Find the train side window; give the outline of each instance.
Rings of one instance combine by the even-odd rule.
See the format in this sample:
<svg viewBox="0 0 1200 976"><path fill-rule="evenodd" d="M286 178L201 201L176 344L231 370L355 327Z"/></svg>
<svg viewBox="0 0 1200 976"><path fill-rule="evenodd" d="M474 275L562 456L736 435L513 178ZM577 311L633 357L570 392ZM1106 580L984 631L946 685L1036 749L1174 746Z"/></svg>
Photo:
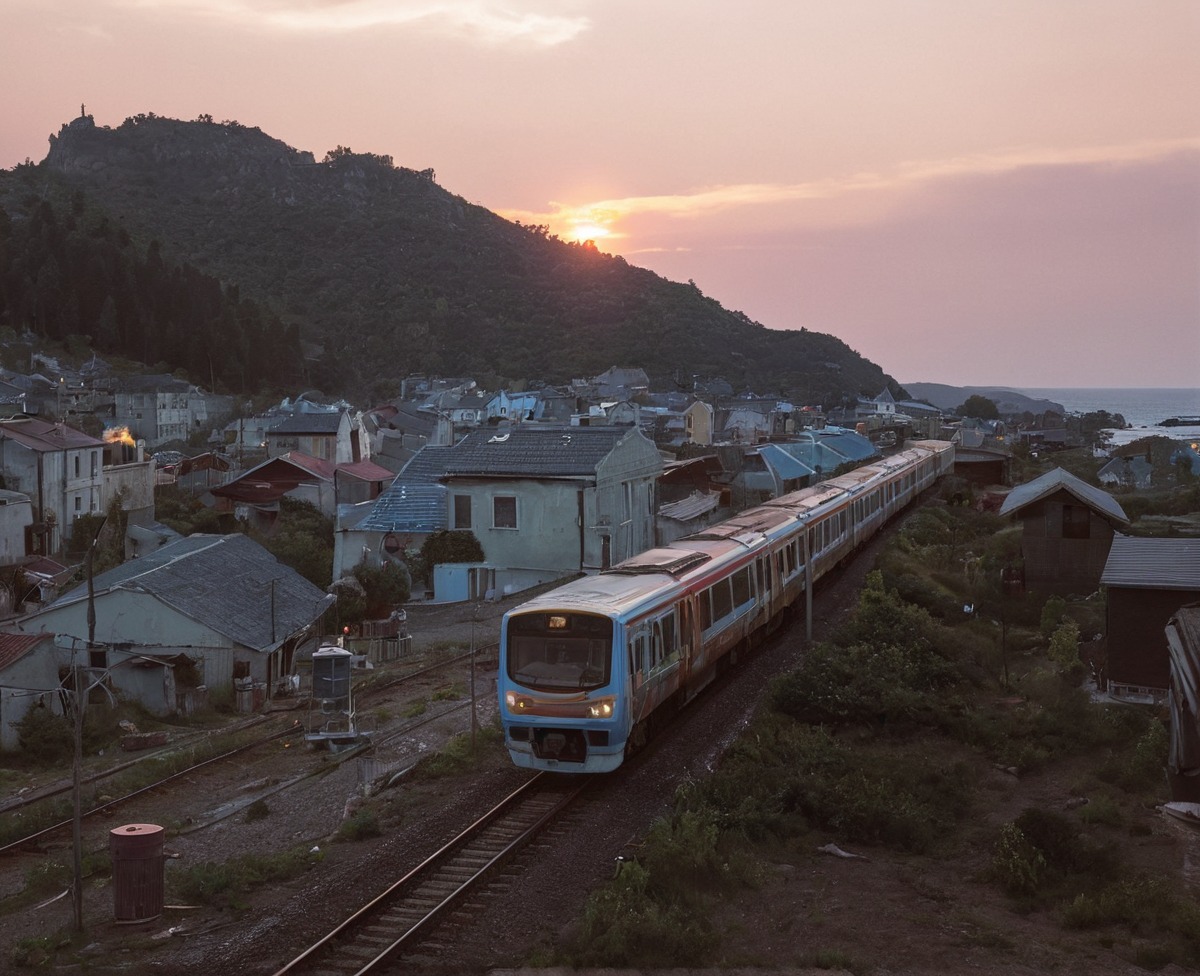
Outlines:
<svg viewBox="0 0 1200 976"><path fill-rule="evenodd" d="M712 614L710 594L710 590L706 590L698 595L698 600L700 611L700 622L702 631L706 631L711 627L713 618Z"/></svg>
<svg viewBox="0 0 1200 976"><path fill-rule="evenodd" d="M678 652L678 638L674 610L656 622L655 626L661 643L663 659L674 659Z"/></svg>
<svg viewBox="0 0 1200 976"><path fill-rule="evenodd" d="M723 579L718 582L710 589L713 605L713 617L715 621L719 621L733 612L732 592L729 579Z"/></svg>
<svg viewBox="0 0 1200 976"><path fill-rule="evenodd" d="M752 599L750 574L748 568L739 571L732 576L733 599L733 607L740 607L748 603Z"/></svg>

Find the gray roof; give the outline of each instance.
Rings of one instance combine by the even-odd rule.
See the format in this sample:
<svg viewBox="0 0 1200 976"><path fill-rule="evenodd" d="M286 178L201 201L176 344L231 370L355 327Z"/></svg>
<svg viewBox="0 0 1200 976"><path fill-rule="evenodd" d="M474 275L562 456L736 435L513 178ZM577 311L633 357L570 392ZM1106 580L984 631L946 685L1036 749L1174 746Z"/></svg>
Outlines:
<svg viewBox="0 0 1200 976"><path fill-rule="evenodd" d="M335 434L339 431L344 411L332 412L297 412L269 429L269 434Z"/></svg>
<svg viewBox="0 0 1200 976"><path fill-rule="evenodd" d="M1101 579L1101 584L1119 587L1200 591L1200 538L1147 538L1118 535L1114 537Z"/></svg>
<svg viewBox="0 0 1200 976"><path fill-rule="evenodd" d="M1110 494L1090 485L1061 468L1056 467L1033 481L1016 487L1007 496L998 513L1002 516L1014 513L1060 490L1065 490L1081 502L1109 519L1127 524L1129 520L1120 505Z"/></svg>
<svg viewBox="0 0 1200 976"><path fill-rule="evenodd" d="M445 475L473 476L570 477L594 475L599 464L632 429L625 427L560 427L556 428L518 425L502 433L489 429L473 430L456 445L446 463Z"/></svg>
<svg viewBox="0 0 1200 976"><path fill-rule="evenodd" d="M239 644L260 651L269 651L318 619L329 603L327 595L290 567L279 562L268 550L241 533L225 535L193 535L169 544L94 577L93 584L96 595L119 590L144 592ZM49 604L47 610L87 599L87 586L83 583Z"/></svg>

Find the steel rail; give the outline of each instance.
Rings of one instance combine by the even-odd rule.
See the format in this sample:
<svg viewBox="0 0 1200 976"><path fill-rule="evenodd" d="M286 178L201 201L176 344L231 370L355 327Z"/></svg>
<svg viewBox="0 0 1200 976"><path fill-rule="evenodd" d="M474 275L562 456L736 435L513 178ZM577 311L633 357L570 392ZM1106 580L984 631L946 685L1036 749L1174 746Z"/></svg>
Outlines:
<svg viewBox="0 0 1200 976"><path fill-rule="evenodd" d="M531 839L592 783L590 777L561 789L562 780L549 773L538 773L428 858L399 879L298 956L276 971L275 975L330 971L330 966L320 966L325 957L348 953L362 959L353 976L364 976L375 971L406 944L428 929L447 909L456 903L486 875ZM419 908L413 922L396 919L378 924L395 926L395 937L375 935L363 940L373 945L369 949L350 940L359 929L402 904L406 897L417 902L424 884L451 889L434 897L432 906ZM508 837L480 852L472 849L472 843L485 836L490 827L500 830L511 820ZM532 812L532 817L518 818L523 808L535 805L539 796L550 801ZM469 869L459 863L453 872L456 857L475 861ZM450 869L439 880L438 871L444 868ZM348 969L334 965L341 973ZM387 942L380 949L380 938Z"/></svg>
<svg viewBox="0 0 1200 976"><path fill-rule="evenodd" d="M283 730L199 762L176 772L153 783L89 809L81 814L81 820L124 803L146 793L156 790L177 779L195 772L207 766L230 758L279 738L296 734L303 729L298 723ZM72 825L74 821L72 818L57 823L0 847L0 856Z"/></svg>

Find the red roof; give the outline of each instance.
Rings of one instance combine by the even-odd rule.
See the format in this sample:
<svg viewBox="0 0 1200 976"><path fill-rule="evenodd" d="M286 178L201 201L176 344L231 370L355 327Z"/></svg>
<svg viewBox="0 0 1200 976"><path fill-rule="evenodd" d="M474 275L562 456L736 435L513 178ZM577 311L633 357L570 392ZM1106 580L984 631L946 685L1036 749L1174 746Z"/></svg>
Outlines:
<svg viewBox="0 0 1200 976"><path fill-rule="evenodd" d="M38 644L49 639L52 639L50 635L42 633L35 634L13 633L0 631L0 669L7 667L18 660L31 649Z"/></svg>
<svg viewBox="0 0 1200 976"><path fill-rule="evenodd" d="M31 418L20 418L10 420L0 421L0 436L7 437L29 449L45 452L94 447L104 448L104 442L60 423L54 424Z"/></svg>
<svg viewBox="0 0 1200 976"><path fill-rule="evenodd" d="M367 460L357 462L337 464L336 469L339 474L346 474L364 481L377 482L385 481L390 482L395 479L395 472Z"/></svg>

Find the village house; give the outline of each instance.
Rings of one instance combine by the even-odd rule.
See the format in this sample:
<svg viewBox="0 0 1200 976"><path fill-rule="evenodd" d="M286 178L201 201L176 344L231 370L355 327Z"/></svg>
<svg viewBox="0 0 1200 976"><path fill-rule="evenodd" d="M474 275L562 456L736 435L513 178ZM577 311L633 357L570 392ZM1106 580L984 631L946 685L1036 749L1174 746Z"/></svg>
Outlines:
<svg viewBox="0 0 1200 976"><path fill-rule="evenodd" d="M1019 518L1022 524L1021 550L1024 567L1024 584L1028 591L1045 595L1088 595L1098 590L1117 527L1128 525L1129 520L1118 502L1109 494L1084 482L1061 468L1055 468L1033 481L1016 487L1006 496L998 515Z"/></svg>
<svg viewBox="0 0 1200 976"><path fill-rule="evenodd" d="M553 428L534 425L518 425L505 429L486 428L472 432L451 447L427 448L417 455L376 502L373 511L350 525L355 513L340 513L335 572L347 572L363 558L387 558L381 554L417 548L429 533L443 529L469 530L479 539L485 558L480 565L437 568L433 592L437 600L462 600L515 591L573 573L604 568L654 544L655 483L664 463L651 441L637 429L613 427Z"/></svg>
<svg viewBox="0 0 1200 976"><path fill-rule="evenodd" d="M310 456L300 451L291 451L286 454L270 458L210 490L217 511L231 511L260 531L268 531L278 518L281 500L285 497L309 504L327 516L335 516L338 505L374 500L394 477L391 471L369 461L335 463Z"/></svg>
<svg viewBox="0 0 1200 976"><path fill-rule="evenodd" d="M0 489L0 567L14 566L24 561L24 557L29 554L32 542L33 508L31 500L25 493Z"/></svg>
<svg viewBox="0 0 1200 976"><path fill-rule="evenodd" d="M44 708L57 715L62 714L62 700L59 694L59 667L52 636L4 631L0 631L0 750L10 751L19 748L19 723L31 709Z"/></svg>
<svg viewBox="0 0 1200 976"><path fill-rule="evenodd" d="M1200 604L1192 604L1177 611L1170 619L1165 629L1170 666L1170 688L1173 692L1168 697L1170 716L1170 734L1167 765L1170 794L1173 801L1200 803Z"/></svg>
<svg viewBox="0 0 1200 976"><path fill-rule="evenodd" d="M30 418L0 421L0 470L3 474L3 488L28 495L35 508L29 552L46 555L58 552L72 536L74 522L79 516L103 511L105 507L103 465L104 442L66 426Z"/></svg>
<svg viewBox="0 0 1200 976"><path fill-rule="evenodd" d="M273 458L292 452L298 452L319 460L337 463L352 463L370 458L370 446L359 415L352 416L350 410L336 409L317 411L298 411L266 430L267 456Z"/></svg>
<svg viewBox="0 0 1200 976"><path fill-rule="evenodd" d="M1170 675L1170 660L1165 630L1171 619L1181 608L1200 600L1200 538L1146 538L1117 535L1113 540L1100 580L1107 590L1106 674L1109 693L1115 698L1140 702L1162 701L1166 696Z"/></svg>
<svg viewBox="0 0 1200 976"><path fill-rule="evenodd" d="M22 633L53 635L60 647L88 648L88 666L94 673L128 671L128 688L152 689L142 703L161 713L163 682L180 682L174 672L195 674L195 682L211 689L230 688L236 682L253 687L260 699L270 698L282 679L291 673L297 653L317 644L316 624L333 600L246 535L191 535L95 576L91 602L86 584L77 586L39 610L13 622ZM89 647L89 603L95 608L94 643Z"/></svg>
<svg viewBox="0 0 1200 976"><path fill-rule="evenodd" d="M232 411L233 401L231 397L206 393L194 385L169 375L133 375L112 379L112 417L107 426L128 428L133 437L144 441L148 449L153 450L170 441L186 441L195 430L207 430L217 418L227 415Z"/></svg>

